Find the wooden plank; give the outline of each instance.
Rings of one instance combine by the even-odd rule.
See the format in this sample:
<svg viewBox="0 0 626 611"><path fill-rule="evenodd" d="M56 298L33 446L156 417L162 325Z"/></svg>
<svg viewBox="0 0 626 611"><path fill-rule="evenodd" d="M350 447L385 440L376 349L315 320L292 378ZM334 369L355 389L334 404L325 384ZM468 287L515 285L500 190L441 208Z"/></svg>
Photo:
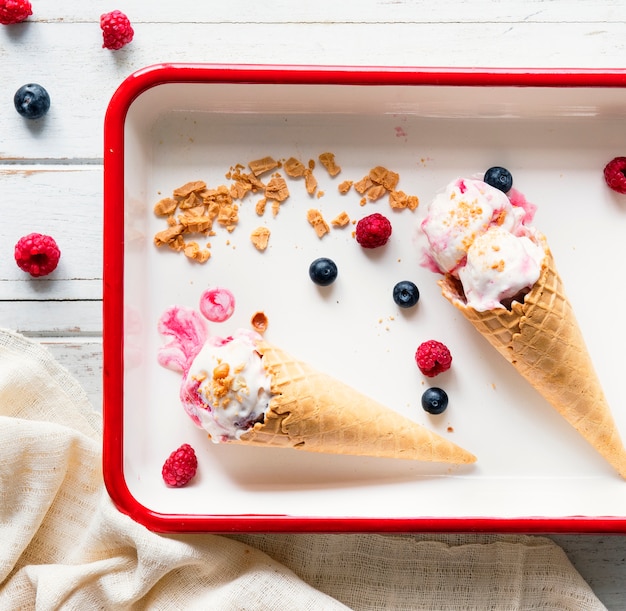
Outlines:
<svg viewBox="0 0 626 611"><path fill-rule="evenodd" d="M430 23L535 22L554 22L558 23L581 22L610 22L624 19L623 4L619 1L577 0L575 8L570 1L556 0L526 0L522 2L515 0L501 0L496 3L490 0L479 0L471 2L443 2L435 3L424 0L345 0L341 3L334 0L318 0L314 2L295 2L287 0L272 0L256 3L245 0L235 0L226 3L180 0L175 3L147 2L140 0L125 0L122 10L136 23L154 22L225 23L334 23L338 22L385 23L393 22ZM50 0L36 4L31 21L64 22L97 21L104 8L97 8L91 3L74 3L70 6L62 0Z"/></svg>
<svg viewBox="0 0 626 611"><path fill-rule="evenodd" d="M76 378L86 393L94 409L98 411L102 411L102 342L100 338L76 338L72 340L65 338L47 338L41 340L41 344L45 346L56 360Z"/></svg>
<svg viewBox="0 0 626 611"><path fill-rule="evenodd" d="M14 330L28 336L45 337L54 337L58 336L73 337L85 336L98 337L102 336L102 305L100 301L50 301L43 303L39 301L0 301L0 326Z"/></svg>
<svg viewBox="0 0 626 611"><path fill-rule="evenodd" d="M4 91L13 92L27 81L39 82L48 89L52 99L50 113L37 123L19 118L11 104L0 104L0 123L3 127L3 137L0 143L0 162L22 162L29 159L98 160L102 157L103 137L102 122L109 100L119 84L135 70L163 61L218 63L443 66L523 67L622 67L625 44L622 23L616 21L601 24L560 23L557 37L553 23L347 23L263 24L259 23L209 24L203 26L201 36L195 23L168 24L166 37L161 23L138 23L134 42L116 53L101 49L99 31L95 23L31 23L17 34L5 28L0 29L0 46L5 52L0 67L0 79ZM63 70L58 70L58 57L64 57ZM18 46L19 53L6 51ZM470 41L473 54L467 55Z"/></svg>
<svg viewBox="0 0 626 611"><path fill-rule="evenodd" d="M11 219L11 223L4 223L2 230L2 260L6 263L0 267L0 300L14 300L102 299L102 166L59 165L55 166L28 165L23 166L0 166L0 214L3 219ZM37 232L52 235L62 252L58 268L51 275L41 278L33 278L18 268L14 262L13 249L19 238L32 232Z"/></svg>

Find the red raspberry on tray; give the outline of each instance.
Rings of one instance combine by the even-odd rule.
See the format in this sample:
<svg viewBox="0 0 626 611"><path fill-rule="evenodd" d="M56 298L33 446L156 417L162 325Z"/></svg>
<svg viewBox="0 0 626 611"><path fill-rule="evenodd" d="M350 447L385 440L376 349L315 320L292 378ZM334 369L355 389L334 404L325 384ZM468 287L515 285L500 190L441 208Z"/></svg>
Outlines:
<svg viewBox="0 0 626 611"><path fill-rule="evenodd" d="M371 249L379 247L386 244L392 232L392 227L390 222L386 217L379 213L374 213L359 220L356 226L356 240L362 247Z"/></svg>
<svg viewBox="0 0 626 611"><path fill-rule="evenodd" d="M7 25L16 24L22 22L27 19L28 16L32 15L32 8L30 0L0 0L0 24Z"/></svg>
<svg viewBox="0 0 626 611"><path fill-rule="evenodd" d="M28 273L34 277L39 277L47 275L56 269L61 254L56 242L52 237L38 233L32 233L20 238L15 246L14 253L15 260L19 268Z"/></svg>
<svg viewBox="0 0 626 611"><path fill-rule="evenodd" d="M162 475L163 479L168 486L175 487L183 487L196 475L198 463L195 452L189 444L183 444L168 457L162 468Z"/></svg>
<svg viewBox="0 0 626 611"><path fill-rule="evenodd" d="M604 177L608 186L613 190L626 195L626 157L620 156L613 159L604 167Z"/></svg>
<svg viewBox="0 0 626 611"><path fill-rule="evenodd" d="M127 16L119 10L114 11L101 15L100 24L103 34L103 47L112 50L118 50L133 40L134 31Z"/></svg>
<svg viewBox="0 0 626 611"><path fill-rule="evenodd" d="M443 343L433 340L429 340L422 343L417 349L415 356L416 362L422 374L428 377L433 377L448 370L452 362L452 357L448 348Z"/></svg>

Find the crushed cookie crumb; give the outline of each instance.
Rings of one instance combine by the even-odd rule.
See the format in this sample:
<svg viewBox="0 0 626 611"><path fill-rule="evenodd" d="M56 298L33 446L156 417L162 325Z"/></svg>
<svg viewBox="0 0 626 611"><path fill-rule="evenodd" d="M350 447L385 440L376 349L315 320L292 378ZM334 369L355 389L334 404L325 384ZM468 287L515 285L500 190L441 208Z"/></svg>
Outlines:
<svg viewBox="0 0 626 611"><path fill-rule="evenodd" d="M384 187L387 191L393 191L397 185L400 175L382 166L377 166L369 171L369 177L372 181L372 182Z"/></svg>
<svg viewBox="0 0 626 611"><path fill-rule="evenodd" d="M266 186L265 189L265 197L279 202L285 201L289 196L289 191L285 179L278 174L275 174Z"/></svg>
<svg viewBox="0 0 626 611"><path fill-rule="evenodd" d="M175 198L167 197L160 200L156 203L154 207L154 211L155 215L160 216L168 216L172 215L175 211L178 205L178 202Z"/></svg>
<svg viewBox="0 0 626 611"><path fill-rule="evenodd" d="M294 178L302 178L305 174L306 168L302 162L292 156L283 163L283 168L285 172L289 177Z"/></svg>
<svg viewBox="0 0 626 611"><path fill-rule="evenodd" d="M370 201L377 201L385 195L386 191L385 187L382 185L375 185L368 189L367 194L367 199Z"/></svg>
<svg viewBox="0 0 626 611"><path fill-rule="evenodd" d="M267 202L267 198L263 198L257 202L255 206L255 211L258 216L263 216L266 206Z"/></svg>
<svg viewBox="0 0 626 611"><path fill-rule="evenodd" d="M192 181L185 184L173 190L173 196L176 197L184 198L191 194L192 192L196 191L200 191L206 188L206 183L203 181Z"/></svg>
<svg viewBox="0 0 626 611"><path fill-rule="evenodd" d="M219 224L225 227L228 232L232 232L239 221L238 210L237 204L233 203L226 203L220 206L217 217L217 220Z"/></svg>
<svg viewBox="0 0 626 611"><path fill-rule="evenodd" d="M331 225L335 227L345 227L350 223L350 219L348 214L343 210L341 213L331 220Z"/></svg>
<svg viewBox="0 0 626 611"><path fill-rule="evenodd" d="M307 219L309 223L314 229L317 235L320 239L330 231L329 227L322 215L320 211L316 209L309 209L307 213Z"/></svg>
<svg viewBox="0 0 626 611"><path fill-rule="evenodd" d="M262 252L267 248L271 232L268 227L260 226L252 231L250 238L251 242L257 250Z"/></svg>
<svg viewBox="0 0 626 611"><path fill-rule="evenodd" d="M305 182L305 186L307 193L311 195L314 194L317 188L317 180L313 174L310 168L305 170L304 176Z"/></svg>
<svg viewBox="0 0 626 611"><path fill-rule="evenodd" d="M369 188L373 185L373 183L369 175L364 177L360 180L354 183L353 184L354 188L358 193L362 195L366 193Z"/></svg>
<svg viewBox="0 0 626 611"><path fill-rule="evenodd" d="M154 242L157 247L165 245L169 245L177 239L182 233L184 229L183 225L179 224L175 224L164 230L157 233L154 237Z"/></svg>
<svg viewBox="0 0 626 611"><path fill-rule="evenodd" d="M259 159L248 162L248 166L254 175L257 177L263 174L280 167L280 163L274 159L270 155Z"/></svg>
<svg viewBox="0 0 626 611"><path fill-rule="evenodd" d="M192 241L186 243L183 250L184 254L190 259L199 263L203 263L210 258L211 254L208 249L201 249L197 242Z"/></svg>
<svg viewBox="0 0 626 611"><path fill-rule="evenodd" d="M341 172L341 167L338 165L336 163L334 154L330 152L325 152L320 154L318 158L322 165L324 166L331 177L335 176Z"/></svg>
<svg viewBox="0 0 626 611"><path fill-rule="evenodd" d="M417 196L410 196L406 194L402 191L391 191L389 194L389 204L392 209L404 209L415 210L419 204L419 200Z"/></svg>
<svg viewBox="0 0 626 611"><path fill-rule="evenodd" d="M340 194L344 195L349 192L354 182L350 180L346 180L344 181L338 185L338 190Z"/></svg>

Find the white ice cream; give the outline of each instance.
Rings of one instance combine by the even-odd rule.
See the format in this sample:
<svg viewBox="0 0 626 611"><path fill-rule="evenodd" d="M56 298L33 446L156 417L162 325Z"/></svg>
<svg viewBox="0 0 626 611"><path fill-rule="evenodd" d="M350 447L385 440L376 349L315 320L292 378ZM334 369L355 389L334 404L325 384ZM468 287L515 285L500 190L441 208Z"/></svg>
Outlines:
<svg viewBox="0 0 626 611"><path fill-rule="evenodd" d="M484 311L502 307L502 302L514 297L524 289L532 286L539 277L542 261L545 255L544 249L526 236L516 236L495 225L475 239L468 250L466 264L457 272L464 289L467 305L478 311Z"/></svg>
<svg viewBox="0 0 626 611"><path fill-rule="evenodd" d="M442 272L453 273L464 260L468 249L475 238L491 226L498 225L509 231L516 232L522 224L524 210L513 206L507 196L501 191L492 187L481 181L459 178L448 185L443 193L438 194L430 205L428 215L422 224L422 228L428 239L430 248L430 255Z"/></svg>
<svg viewBox="0 0 626 611"><path fill-rule="evenodd" d="M545 252L534 229L525 225L525 221L532 217L523 207L514 205L506 194L480 180L459 178L450 183L442 193L438 194L430 204L426 218L422 222L421 227L428 241L427 257L429 265L444 274L448 273L461 280L468 305L479 311L505 307L502 303L532 286L539 277Z"/></svg>
<svg viewBox="0 0 626 611"><path fill-rule="evenodd" d="M195 411L202 426L216 443L237 439L257 421L261 421L268 408L271 397L271 380L263 366L260 354L256 350L252 333L239 333L233 338L221 342L207 341L192 363L187 378L187 393L195 392L200 400L195 405Z"/></svg>

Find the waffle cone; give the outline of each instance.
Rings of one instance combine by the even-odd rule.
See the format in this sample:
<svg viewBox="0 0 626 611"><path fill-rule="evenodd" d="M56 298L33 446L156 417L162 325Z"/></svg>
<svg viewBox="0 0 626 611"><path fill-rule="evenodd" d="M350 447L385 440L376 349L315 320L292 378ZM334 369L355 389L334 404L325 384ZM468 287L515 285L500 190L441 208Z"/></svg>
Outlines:
<svg viewBox="0 0 626 611"><path fill-rule="evenodd" d="M622 476L626 478L626 452L570 303L566 295L550 250L546 246L546 253L540 277L521 303L514 300L510 310L501 308L481 313L466 305L460 285L454 278L447 276L439 282L443 294L474 326L517 370Z"/></svg>
<svg viewBox="0 0 626 611"><path fill-rule="evenodd" d="M286 447L313 452L395 458L462 464L475 462L475 456L458 446L369 398L336 379L314 369L304 362L294 359L279 349L263 341L256 348L262 356L264 365L271 378L271 390L273 394L264 422L255 424L253 428L241 436L240 442L253 445Z"/></svg>

